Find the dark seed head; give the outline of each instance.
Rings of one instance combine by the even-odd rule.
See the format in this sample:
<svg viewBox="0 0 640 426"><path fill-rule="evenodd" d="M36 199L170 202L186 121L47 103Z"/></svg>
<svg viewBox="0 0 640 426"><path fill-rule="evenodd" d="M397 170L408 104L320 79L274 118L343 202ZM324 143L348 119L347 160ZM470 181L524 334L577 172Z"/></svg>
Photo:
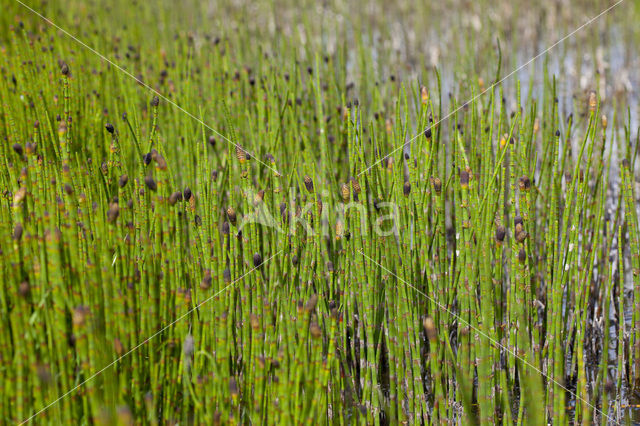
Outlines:
<svg viewBox="0 0 640 426"><path fill-rule="evenodd" d="M212 281L211 272L210 270L206 270L202 280L200 284L200 288L203 290L207 290L211 287Z"/></svg>
<svg viewBox="0 0 640 426"><path fill-rule="evenodd" d="M556 137L560 137L560 131L558 130L556 130L555 135Z"/></svg>
<svg viewBox="0 0 640 426"><path fill-rule="evenodd" d="M64 76L68 76L70 69L69 71L69 66L65 63L63 63L61 67L61 72Z"/></svg>
<svg viewBox="0 0 640 426"><path fill-rule="evenodd" d="M157 189L157 184L155 180L154 180L152 176L146 176L144 180L147 187L152 191L156 191Z"/></svg>
<svg viewBox="0 0 640 426"><path fill-rule="evenodd" d="M469 172L466 170L462 170L460 173L460 183L462 188L464 189L468 188L469 182Z"/></svg>
<svg viewBox="0 0 640 426"><path fill-rule="evenodd" d="M351 180L352 188L355 194L357 195L361 193L361 187L359 183L356 179L357 178L352 178Z"/></svg>
<svg viewBox="0 0 640 426"><path fill-rule="evenodd" d="M349 202L350 196L350 192L349 187L346 183L341 185L341 192L342 198L345 203Z"/></svg>
<svg viewBox="0 0 640 426"><path fill-rule="evenodd" d="M145 165L149 165L150 164L152 160L152 156L151 153L147 153L146 155L145 153L143 160Z"/></svg>
<svg viewBox="0 0 640 426"><path fill-rule="evenodd" d="M306 304L304 310L308 313L310 313L314 311L317 305L318 299L318 295L314 293L309 299Z"/></svg>
<svg viewBox="0 0 640 426"><path fill-rule="evenodd" d="M255 268L259 267L262 263L262 257L259 253L255 253L253 256L253 263Z"/></svg>
<svg viewBox="0 0 640 426"><path fill-rule="evenodd" d="M122 188L127 184L128 180L128 175L126 174L122 174L124 175L120 176L118 183L120 188Z"/></svg>
<svg viewBox="0 0 640 426"><path fill-rule="evenodd" d="M524 230L523 223L516 223L515 226L515 235L516 235Z"/></svg>
<svg viewBox="0 0 640 426"><path fill-rule="evenodd" d="M236 156L238 160L240 163L244 163L248 158L247 152L240 147L241 146L236 145Z"/></svg>
<svg viewBox="0 0 640 426"><path fill-rule="evenodd" d="M230 231L230 227L229 222L225 221L222 224L222 231L223 235L229 235Z"/></svg>
<svg viewBox="0 0 640 426"><path fill-rule="evenodd" d="M424 135L427 139L430 139L432 136L432 131L430 127L425 130Z"/></svg>
<svg viewBox="0 0 640 426"><path fill-rule="evenodd" d="M23 232L23 227L21 223L17 223L14 228L13 234L12 236L15 241L19 241L21 239Z"/></svg>
<svg viewBox="0 0 640 426"><path fill-rule="evenodd" d="M250 314L250 324L253 329L256 330L260 328L260 320L258 316L254 314Z"/></svg>
<svg viewBox="0 0 640 426"><path fill-rule="evenodd" d="M236 379L233 377L231 377L229 381L229 391L232 397L237 397L238 393L238 387Z"/></svg>
<svg viewBox="0 0 640 426"><path fill-rule="evenodd" d="M156 154L154 158L153 158L156 163L156 166L158 170L165 170L167 169L167 165L166 161L162 155L158 154Z"/></svg>
<svg viewBox="0 0 640 426"><path fill-rule="evenodd" d="M314 187L312 179L307 175L304 178L304 183L306 188L309 193L313 193L314 191Z"/></svg>
<svg viewBox="0 0 640 426"><path fill-rule="evenodd" d="M309 329L310 335L311 335L313 339L318 339L322 336L322 332L321 329L316 321L312 322Z"/></svg>
<svg viewBox="0 0 640 426"><path fill-rule="evenodd" d="M119 205L116 203L111 203L107 212L107 222L112 223L116 221L119 215Z"/></svg>
<svg viewBox="0 0 640 426"><path fill-rule="evenodd" d="M523 224L523 220L521 216L520 215L516 215L514 219L514 226L517 226L519 224Z"/></svg>
<svg viewBox="0 0 640 426"><path fill-rule="evenodd" d="M18 143L14 143L12 147L15 153L19 155L20 156L22 156L23 152L23 146Z"/></svg>
<svg viewBox="0 0 640 426"><path fill-rule="evenodd" d="M526 252L524 248L524 247L520 249L518 253L518 260L522 263L524 263L526 260Z"/></svg>
<svg viewBox="0 0 640 426"><path fill-rule="evenodd" d="M192 192L189 187L186 187L183 192L183 196L185 201L189 201L193 195Z"/></svg>
<svg viewBox="0 0 640 426"><path fill-rule="evenodd" d="M516 239L518 243L522 243L524 242L528 235L526 231L522 230L516 234Z"/></svg>
<svg viewBox="0 0 640 426"><path fill-rule="evenodd" d="M506 230L504 226L500 225L496 228L495 233L495 238L497 242L503 242L506 234Z"/></svg>
<svg viewBox="0 0 640 426"><path fill-rule="evenodd" d="M36 149L36 145L35 143L27 142L25 145L25 150L28 155L34 154Z"/></svg>
<svg viewBox="0 0 640 426"><path fill-rule="evenodd" d="M115 130L113 125L111 123L107 123L105 126L106 130L111 134L113 134Z"/></svg>
<svg viewBox="0 0 640 426"><path fill-rule="evenodd" d="M439 194L441 193L442 185L440 178L434 177L436 178L432 178L432 182L434 190L437 193L435 194Z"/></svg>
<svg viewBox="0 0 640 426"><path fill-rule="evenodd" d="M159 103L160 100L158 96L154 96L151 101L151 106L156 107L160 104Z"/></svg>
<svg viewBox="0 0 640 426"><path fill-rule="evenodd" d="M405 196L409 196L411 191L411 185L409 181L405 181L404 185L403 186L403 192Z"/></svg>
<svg viewBox="0 0 640 426"><path fill-rule="evenodd" d="M264 200L265 191L261 189L256 193L255 193L253 202L255 206L256 206L263 202Z"/></svg>
<svg viewBox="0 0 640 426"><path fill-rule="evenodd" d="M530 179L526 176L522 176L521 178L520 176L518 183L520 191L529 191L531 187L531 183Z"/></svg>
<svg viewBox="0 0 640 426"><path fill-rule="evenodd" d="M182 193L179 191L175 191L177 192L174 192L170 195L168 200L170 205L172 206L176 204L178 201L182 200Z"/></svg>
<svg viewBox="0 0 640 426"><path fill-rule="evenodd" d="M223 278L226 283L232 282L231 281L231 274L229 268L225 268L225 269L223 272Z"/></svg>
<svg viewBox="0 0 640 426"><path fill-rule="evenodd" d="M29 295L30 291L30 286L28 282L26 281L24 281L19 284L19 293L22 297L26 297Z"/></svg>
<svg viewBox="0 0 640 426"><path fill-rule="evenodd" d="M226 212L229 220L232 224L235 224L236 222L237 216L234 208L230 206L227 210Z"/></svg>

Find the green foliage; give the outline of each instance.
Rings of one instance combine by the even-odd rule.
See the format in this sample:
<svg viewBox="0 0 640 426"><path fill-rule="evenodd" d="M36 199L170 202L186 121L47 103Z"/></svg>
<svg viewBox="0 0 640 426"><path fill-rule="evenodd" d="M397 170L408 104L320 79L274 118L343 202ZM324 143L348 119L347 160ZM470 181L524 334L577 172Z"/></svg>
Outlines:
<svg viewBox="0 0 640 426"><path fill-rule="evenodd" d="M515 79L484 90L509 67L490 36L462 36L459 51L486 53L460 55L454 73L462 82L444 91L438 71L425 71L416 82L405 77L392 48L378 47L364 17L323 29L312 14L280 5L294 16L281 17L276 3L258 2L251 11L231 3L215 10L216 31L190 31L177 24L207 25L205 6L118 2L108 7L43 5L40 12L68 30L144 82L148 89L18 5L8 7L26 23L22 26L2 15L0 62L0 186L3 190L0 211L0 376L0 421L68 424L363 423L583 423L622 419L623 392L637 382L640 362L640 256L635 168L638 144L631 140L631 113L618 118L598 95L576 97L571 117L559 107L556 80L545 66L524 93ZM399 5L392 15L412 22L411 14ZM495 31L505 36L508 25L503 22ZM280 37L271 27L294 32ZM169 101L154 102L155 90ZM420 69L427 57L418 48Z"/></svg>

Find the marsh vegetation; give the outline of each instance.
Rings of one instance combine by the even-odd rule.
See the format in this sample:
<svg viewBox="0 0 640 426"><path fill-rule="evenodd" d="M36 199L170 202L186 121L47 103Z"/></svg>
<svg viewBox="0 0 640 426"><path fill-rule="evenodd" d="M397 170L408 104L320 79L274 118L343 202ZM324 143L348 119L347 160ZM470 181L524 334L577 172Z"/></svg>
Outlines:
<svg viewBox="0 0 640 426"><path fill-rule="evenodd" d="M410 2L183 2L56 2L4 0L0 23L0 315L0 423L67 424L443 424L562 424L615 423L635 420L640 368L640 279L637 75L639 3L626 0L573 35L574 30L616 3L606 1L477 2L451 1L417 6ZM570 34L568 38L543 55L546 48Z"/></svg>

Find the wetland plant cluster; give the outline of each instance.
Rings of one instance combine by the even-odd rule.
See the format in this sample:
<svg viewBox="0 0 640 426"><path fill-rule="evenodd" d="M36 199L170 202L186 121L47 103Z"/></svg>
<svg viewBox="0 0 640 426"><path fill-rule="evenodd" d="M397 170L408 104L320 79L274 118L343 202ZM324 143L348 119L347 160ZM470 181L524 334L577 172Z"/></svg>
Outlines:
<svg viewBox="0 0 640 426"><path fill-rule="evenodd" d="M560 110L556 78L546 72L537 97L513 79L468 102L442 90L437 70L423 83L388 78L363 84L357 95L347 80L347 47L277 67L266 53L257 60L239 62L225 38L176 35L177 53L125 43L114 36L99 46L139 76L139 84L42 22L28 20L3 29L0 57L0 187L0 314L1 422L20 422L46 407L32 422L152 424L194 423L299 424L313 419L320 423L508 423L557 424L617 421L640 375L640 291L636 168L637 146L626 109L605 109L597 88L576 98L571 115ZM473 95L486 90L497 72L467 84ZM368 50L357 47L362 69L370 69L374 60ZM140 82L167 96L161 99ZM198 118L186 116L173 101Z"/></svg>

